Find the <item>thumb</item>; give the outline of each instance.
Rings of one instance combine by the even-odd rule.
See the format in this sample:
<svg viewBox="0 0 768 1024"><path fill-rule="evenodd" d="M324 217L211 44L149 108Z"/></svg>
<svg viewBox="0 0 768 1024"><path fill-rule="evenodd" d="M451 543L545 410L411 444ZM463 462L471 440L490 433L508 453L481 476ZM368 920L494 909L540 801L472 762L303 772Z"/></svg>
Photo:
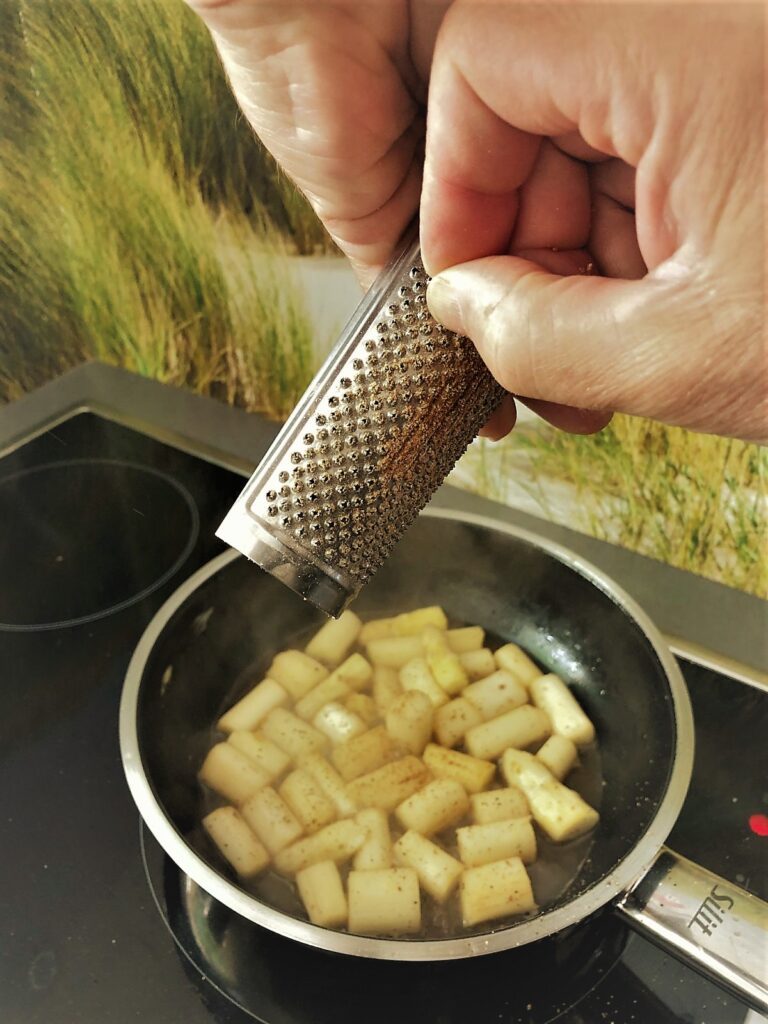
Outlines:
<svg viewBox="0 0 768 1024"><path fill-rule="evenodd" d="M711 291L693 269L668 262L639 282L552 274L526 259L497 255L462 264L438 274L429 285L426 299L433 316L447 327L470 338L498 383L514 394L594 410L614 410L714 433L731 434L750 440L764 440L766 428L765 398L762 394L762 357L758 346L745 344L751 325L745 323L743 303L723 297L713 303Z"/></svg>

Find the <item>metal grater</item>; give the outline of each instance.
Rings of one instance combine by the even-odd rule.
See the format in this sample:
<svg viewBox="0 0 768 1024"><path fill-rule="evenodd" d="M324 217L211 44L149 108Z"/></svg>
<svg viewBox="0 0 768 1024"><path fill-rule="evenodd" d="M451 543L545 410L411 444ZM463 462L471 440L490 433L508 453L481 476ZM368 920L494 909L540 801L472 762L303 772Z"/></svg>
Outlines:
<svg viewBox="0 0 768 1024"><path fill-rule="evenodd" d="M218 536L328 614L338 616L387 557L395 544L438 488L505 393L485 367L471 342L436 323L425 304L428 278L421 263L418 242L413 240L384 270L353 315L342 336L217 531Z"/></svg>

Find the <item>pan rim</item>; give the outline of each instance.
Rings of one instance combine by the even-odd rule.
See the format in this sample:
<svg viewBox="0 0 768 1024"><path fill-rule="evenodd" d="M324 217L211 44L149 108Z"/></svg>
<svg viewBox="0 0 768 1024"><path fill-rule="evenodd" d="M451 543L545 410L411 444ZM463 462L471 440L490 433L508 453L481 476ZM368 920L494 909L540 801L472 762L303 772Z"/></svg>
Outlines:
<svg viewBox="0 0 768 1024"><path fill-rule="evenodd" d="M358 936L313 925L265 905L219 873L188 845L157 799L141 758L138 733L138 701L144 669L156 642L169 620L195 590L235 559L244 557L234 550L225 551L199 568L170 595L148 624L135 649L126 672L119 709L119 738L123 767L130 792L146 825L177 866L215 899L252 922L294 940L329 951L363 957L417 962L458 959L502 951L544 938L577 923L629 890L650 868L679 815L692 774L694 750L694 728L690 700L680 668L659 630L636 601L604 572L569 549L533 532L490 517L443 508L424 509L420 517L452 520L507 534L550 554L600 589L640 628L664 670L672 700L675 735L675 749L666 788L653 817L639 841L603 879L562 906L542 913L534 918L484 934L437 940L404 940Z"/></svg>

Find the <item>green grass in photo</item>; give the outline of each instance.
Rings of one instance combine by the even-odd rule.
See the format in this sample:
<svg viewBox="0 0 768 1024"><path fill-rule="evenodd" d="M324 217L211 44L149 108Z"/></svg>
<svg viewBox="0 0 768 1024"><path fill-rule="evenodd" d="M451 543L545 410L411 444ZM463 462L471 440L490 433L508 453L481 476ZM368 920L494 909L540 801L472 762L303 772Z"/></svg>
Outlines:
<svg viewBox="0 0 768 1024"><path fill-rule="evenodd" d="M0 0L0 28L8 42L0 73L3 131L0 155L0 399L9 400L84 360L95 358L279 417L286 415L310 378L313 361L311 324L285 267L285 254L330 249L330 242L305 201L285 182L238 112L207 32L180 0Z"/></svg>
<svg viewBox="0 0 768 1024"><path fill-rule="evenodd" d="M506 440L496 443L479 440L470 450L461 466L460 485L495 500L507 501L511 480L521 487L550 519L665 562L764 597L768 596L768 450L757 445L686 431L639 418L617 415L604 431L590 436L569 435L539 423L522 423Z"/></svg>
<svg viewBox="0 0 768 1024"><path fill-rule="evenodd" d="M237 108L206 30L181 0L0 0L0 401L10 401L85 360L98 359L281 419L290 411L311 376L314 361L313 326L288 269L287 256L335 251L314 213L255 138ZM527 422L505 442L474 444L455 475L461 485L501 501L511 501L512 483L540 513L599 537L764 597L768 592L768 560L765 556L768 453L757 447L620 416L595 437L575 437Z"/></svg>

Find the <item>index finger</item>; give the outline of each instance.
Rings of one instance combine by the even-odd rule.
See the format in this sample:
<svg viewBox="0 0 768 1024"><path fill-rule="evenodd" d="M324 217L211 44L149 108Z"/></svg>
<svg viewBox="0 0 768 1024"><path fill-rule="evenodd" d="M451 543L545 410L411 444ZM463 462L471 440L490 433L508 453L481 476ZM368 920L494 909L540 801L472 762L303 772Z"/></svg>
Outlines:
<svg viewBox="0 0 768 1024"><path fill-rule="evenodd" d="M506 2L495 0L456 0L444 19L438 36L432 66L428 108L425 171L421 200L422 250L426 268L433 274L455 264L506 252L517 213L517 190L528 180L543 136L559 141L558 150L591 160L600 153L615 154L616 140L612 137L617 55L595 29L595 19L588 6ZM650 126L647 117L635 117L621 127L621 158L634 164ZM610 19L616 32L631 27L631 17L608 6L600 11L599 25Z"/></svg>
<svg viewBox="0 0 768 1024"><path fill-rule="evenodd" d="M504 121L480 99L454 63L441 60L437 54L433 66L428 113L426 151L421 201L421 246L425 269L433 275L454 264L505 251L511 239L518 207L517 190L529 174L536 159L541 141L539 137L514 128Z"/></svg>

